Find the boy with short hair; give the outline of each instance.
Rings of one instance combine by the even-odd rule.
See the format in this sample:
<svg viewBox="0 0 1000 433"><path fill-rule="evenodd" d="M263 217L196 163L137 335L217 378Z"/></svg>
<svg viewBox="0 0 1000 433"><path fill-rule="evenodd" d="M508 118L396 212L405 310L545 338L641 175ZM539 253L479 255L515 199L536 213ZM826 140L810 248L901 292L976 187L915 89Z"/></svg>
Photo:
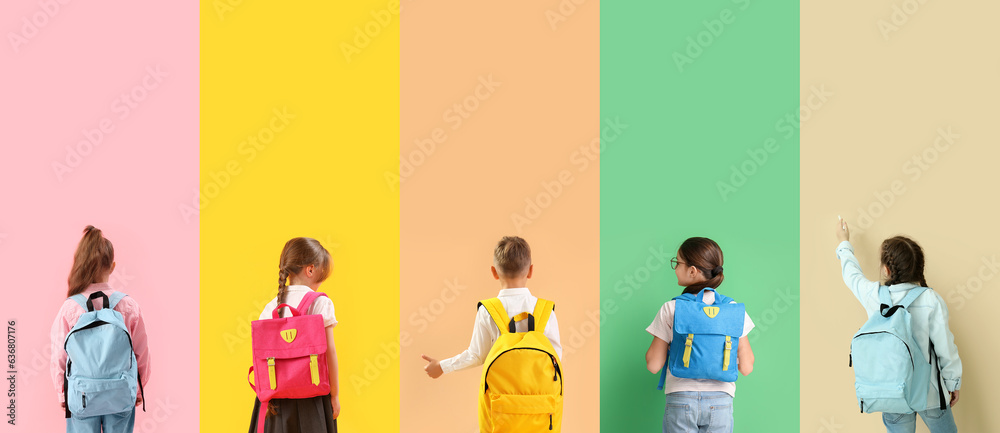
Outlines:
<svg viewBox="0 0 1000 433"><path fill-rule="evenodd" d="M504 236L495 247L493 264L491 271L495 279L499 281L501 289L497 296L510 318L523 312L532 313L539 298L532 295L527 287L527 280L531 278L533 270L530 248L525 240L516 236ZM493 345L500 336L500 332L486 308L480 304L477 314L469 348L454 357L439 361L426 355L421 357L428 362L424 369L430 378L437 378L444 374L463 369L482 365ZM560 359L563 357L556 316L554 310L548 319L543 333L549 340ZM528 328L527 321L518 321L515 326L517 332L525 332Z"/></svg>

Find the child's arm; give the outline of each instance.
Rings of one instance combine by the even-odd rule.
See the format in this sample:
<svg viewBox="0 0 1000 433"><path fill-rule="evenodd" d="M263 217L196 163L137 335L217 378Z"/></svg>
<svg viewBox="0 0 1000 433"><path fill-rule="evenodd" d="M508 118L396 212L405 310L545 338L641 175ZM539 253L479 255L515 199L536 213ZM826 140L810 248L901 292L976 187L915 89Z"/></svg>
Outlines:
<svg viewBox="0 0 1000 433"><path fill-rule="evenodd" d="M558 324L554 310L550 315L543 333L550 341L560 360L562 360L562 355L563 353L560 338Z"/></svg>
<svg viewBox="0 0 1000 433"><path fill-rule="evenodd" d="M64 384L65 368L67 355L63 347L63 343L70 328L66 317L70 301L66 301L57 314L50 331L50 374L58 396L58 399L62 407L65 407Z"/></svg>
<svg viewBox="0 0 1000 433"><path fill-rule="evenodd" d="M326 326L326 334L328 347L327 352L327 357L329 380L331 393L332 413L332 418L337 419L340 413L339 390L339 386L338 363L334 341L334 335L333 330L334 326Z"/></svg>
<svg viewBox="0 0 1000 433"><path fill-rule="evenodd" d="M958 390L961 386L962 366L957 347L954 341L954 337L948 325L948 313L947 306L942 297L936 292L932 292L937 299L937 304L933 309L929 318L929 334L934 350L940 372L946 391L952 393L952 405L958 402Z"/></svg>
<svg viewBox="0 0 1000 433"><path fill-rule="evenodd" d="M667 355L669 350L669 343L663 340L658 337L654 336L649 348L646 353L646 359L647 369L654 374L658 374L663 367L667 359Z"/></svg>
<svg viewBox="0 0 1000 433"><path fill-rule="evenodd" d="M448 373L466 368L482 365L493 343L493 338L489 333L490 327L495 327L491 317L484 307L480 306L478 310L471 340L468 349L451 358L439 361L426 355L420 356L429 363L423 368L430 378L436 378Z"/></svg>
<svg viewBox="0 0 1000 433"><path fill-rule="evenodd" d="M840 220L837 227L837 236L840 243L837 248L836 253L841 262L842 270L842 277L845 283L869 314L878 310L880 303L878 299L879 282L867 280L863 273L859 262L855 256L853 248L849 241L849 228L846 221Z"/></svg>
<svg viewBox="0 0 1000 433"><path fill-rule="evenodd" d="M754 355L747 336L742 336L739 341L738 356L737 362L738 364L738 371L745 376L749 375L753 371Z"/></svg>

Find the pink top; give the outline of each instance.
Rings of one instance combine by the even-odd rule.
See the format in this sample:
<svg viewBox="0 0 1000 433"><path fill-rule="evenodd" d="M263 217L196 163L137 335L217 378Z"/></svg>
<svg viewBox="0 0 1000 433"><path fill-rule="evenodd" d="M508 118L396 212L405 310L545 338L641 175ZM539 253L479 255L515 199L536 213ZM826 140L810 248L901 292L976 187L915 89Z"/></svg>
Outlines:
<svg viewBox="0 0 1000 433"><path fill-rule="evenodd" d="M63 387L67 354L64 348L64 341L67 334L76 323L85 310L79 303L67 298L61 307L53 323L50 333L51 349L50 372L60 403L64 402L64 392ZM147 337L141 311L137 302L127 295L115 306L114 310L122 314L126 326L129 330L138 366L138 370L143 386L147 385L150 375L150 358L147 343ZM89 285L82 293L86 297L97 291L102 291L109 296L115 291L106 283L97 283ZM100 303L95 303L95 308L100 307Z"/></svg>

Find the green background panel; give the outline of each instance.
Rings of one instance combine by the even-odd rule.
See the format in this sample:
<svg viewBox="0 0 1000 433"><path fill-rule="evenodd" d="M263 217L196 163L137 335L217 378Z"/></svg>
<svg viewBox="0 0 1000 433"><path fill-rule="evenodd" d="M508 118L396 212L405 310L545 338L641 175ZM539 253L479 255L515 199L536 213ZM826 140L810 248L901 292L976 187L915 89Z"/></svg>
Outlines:
<svg viewBox="0 0 1000 433"><path fill-rule="evenodd" d="M719 291L744 303L757 328L749 335L757 359L752 375L738 379L735 406L736 431L798 432L799 396L799 139L797 117L799 106L799 7L797 2L717 1L695 2L607 2L601 8L601 120L616 119L629 127L601 153L601 421L602 431L659 431L662 421L665 397L655 388L658 377L645 370L644 355L652 338L645 330L663 303L682 291L668 265L660 266L659 249L671 258L684 238L701 235L717 240L725 254L725 280Z"/></svg>

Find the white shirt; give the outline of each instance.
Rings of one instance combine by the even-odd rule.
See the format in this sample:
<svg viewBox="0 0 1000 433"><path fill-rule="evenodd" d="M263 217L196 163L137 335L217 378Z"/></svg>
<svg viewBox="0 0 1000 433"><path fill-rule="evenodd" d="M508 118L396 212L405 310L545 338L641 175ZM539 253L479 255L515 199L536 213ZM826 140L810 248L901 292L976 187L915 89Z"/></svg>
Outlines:
<svg viewBox="0 0 1000 433"><path fill-rule="evenodd" d="M948 327L948 308L942 297L934 289L929 289L916 298L907 310L911 316L911 327L913 336L926 360L930 361L929 347L932 342L938 362L934 367L940 367L940 375L932 370L931 386L928 392L928 409L940 407L939 387L937 378L943 380L946 392L957 390L961 388L962 365L954 340L954 336ZM852 245L846 240L838 245L836 252L842 266L842 275L845 283L861 303L869 317L880 310L879 292L880 282L867 280L854 253ZM918 286L912 283L904 283L888 286L893 304L901 302L909 290ZM951 398L945 395L946 402Z"/></svg>
<svg viewBox="0 0 1000 433"><path fill-rule="evenodd" d="M325 327L336 326L338 322L335 316L335 310L333 302L328 297L320 296L314 300L307 312L299 312L304 315L309 314L319 314L323 316L324 324ZM310 287L303 285L291 285L286 287L286 298L284 303L292 306L297 307L302 300L305 294L313 291ZM259 317L260 321L273 318L273 311L277 306L277 295L264 308ZM290 317L291 313L286 307L283 312L285 317Z"/></svg>
<svg viewBox="0 0 1000 433"><path fill-rule="evenodd" d="M695 379L679 378L671 374L668 368L664 389L665 394L684 391L696 391L700 392L713 391L725 392L735 398L736 382L726 382L708 379ZM654 336L670 344L672 340L674 315L676 300L670 300L664 304L654 320L645 330ZM742 337L746 337L755 326L749 316L745 313ZM715 292L706 290L703 299L703 303L710 304L715 303Z"/></svg>
<svg viewBox="0 0 1000 433"><path fill-rule="evenodd" d="M482 366L491 348L500 335L500 331L485 307L479 306L469 348L456 356L440 361L440 365L444 374L471 367ZM538 298L531 295L528 288L511 288L500 290L498 297L507 313L508 317L512 317L523 312L533 313ZM562 350L559 337L558 324L554 310L548 319L543 333L550 341L559 358L562 359ZM527 321L520 321L515 323L515 331L520 332L527 332Z"/></svg>

